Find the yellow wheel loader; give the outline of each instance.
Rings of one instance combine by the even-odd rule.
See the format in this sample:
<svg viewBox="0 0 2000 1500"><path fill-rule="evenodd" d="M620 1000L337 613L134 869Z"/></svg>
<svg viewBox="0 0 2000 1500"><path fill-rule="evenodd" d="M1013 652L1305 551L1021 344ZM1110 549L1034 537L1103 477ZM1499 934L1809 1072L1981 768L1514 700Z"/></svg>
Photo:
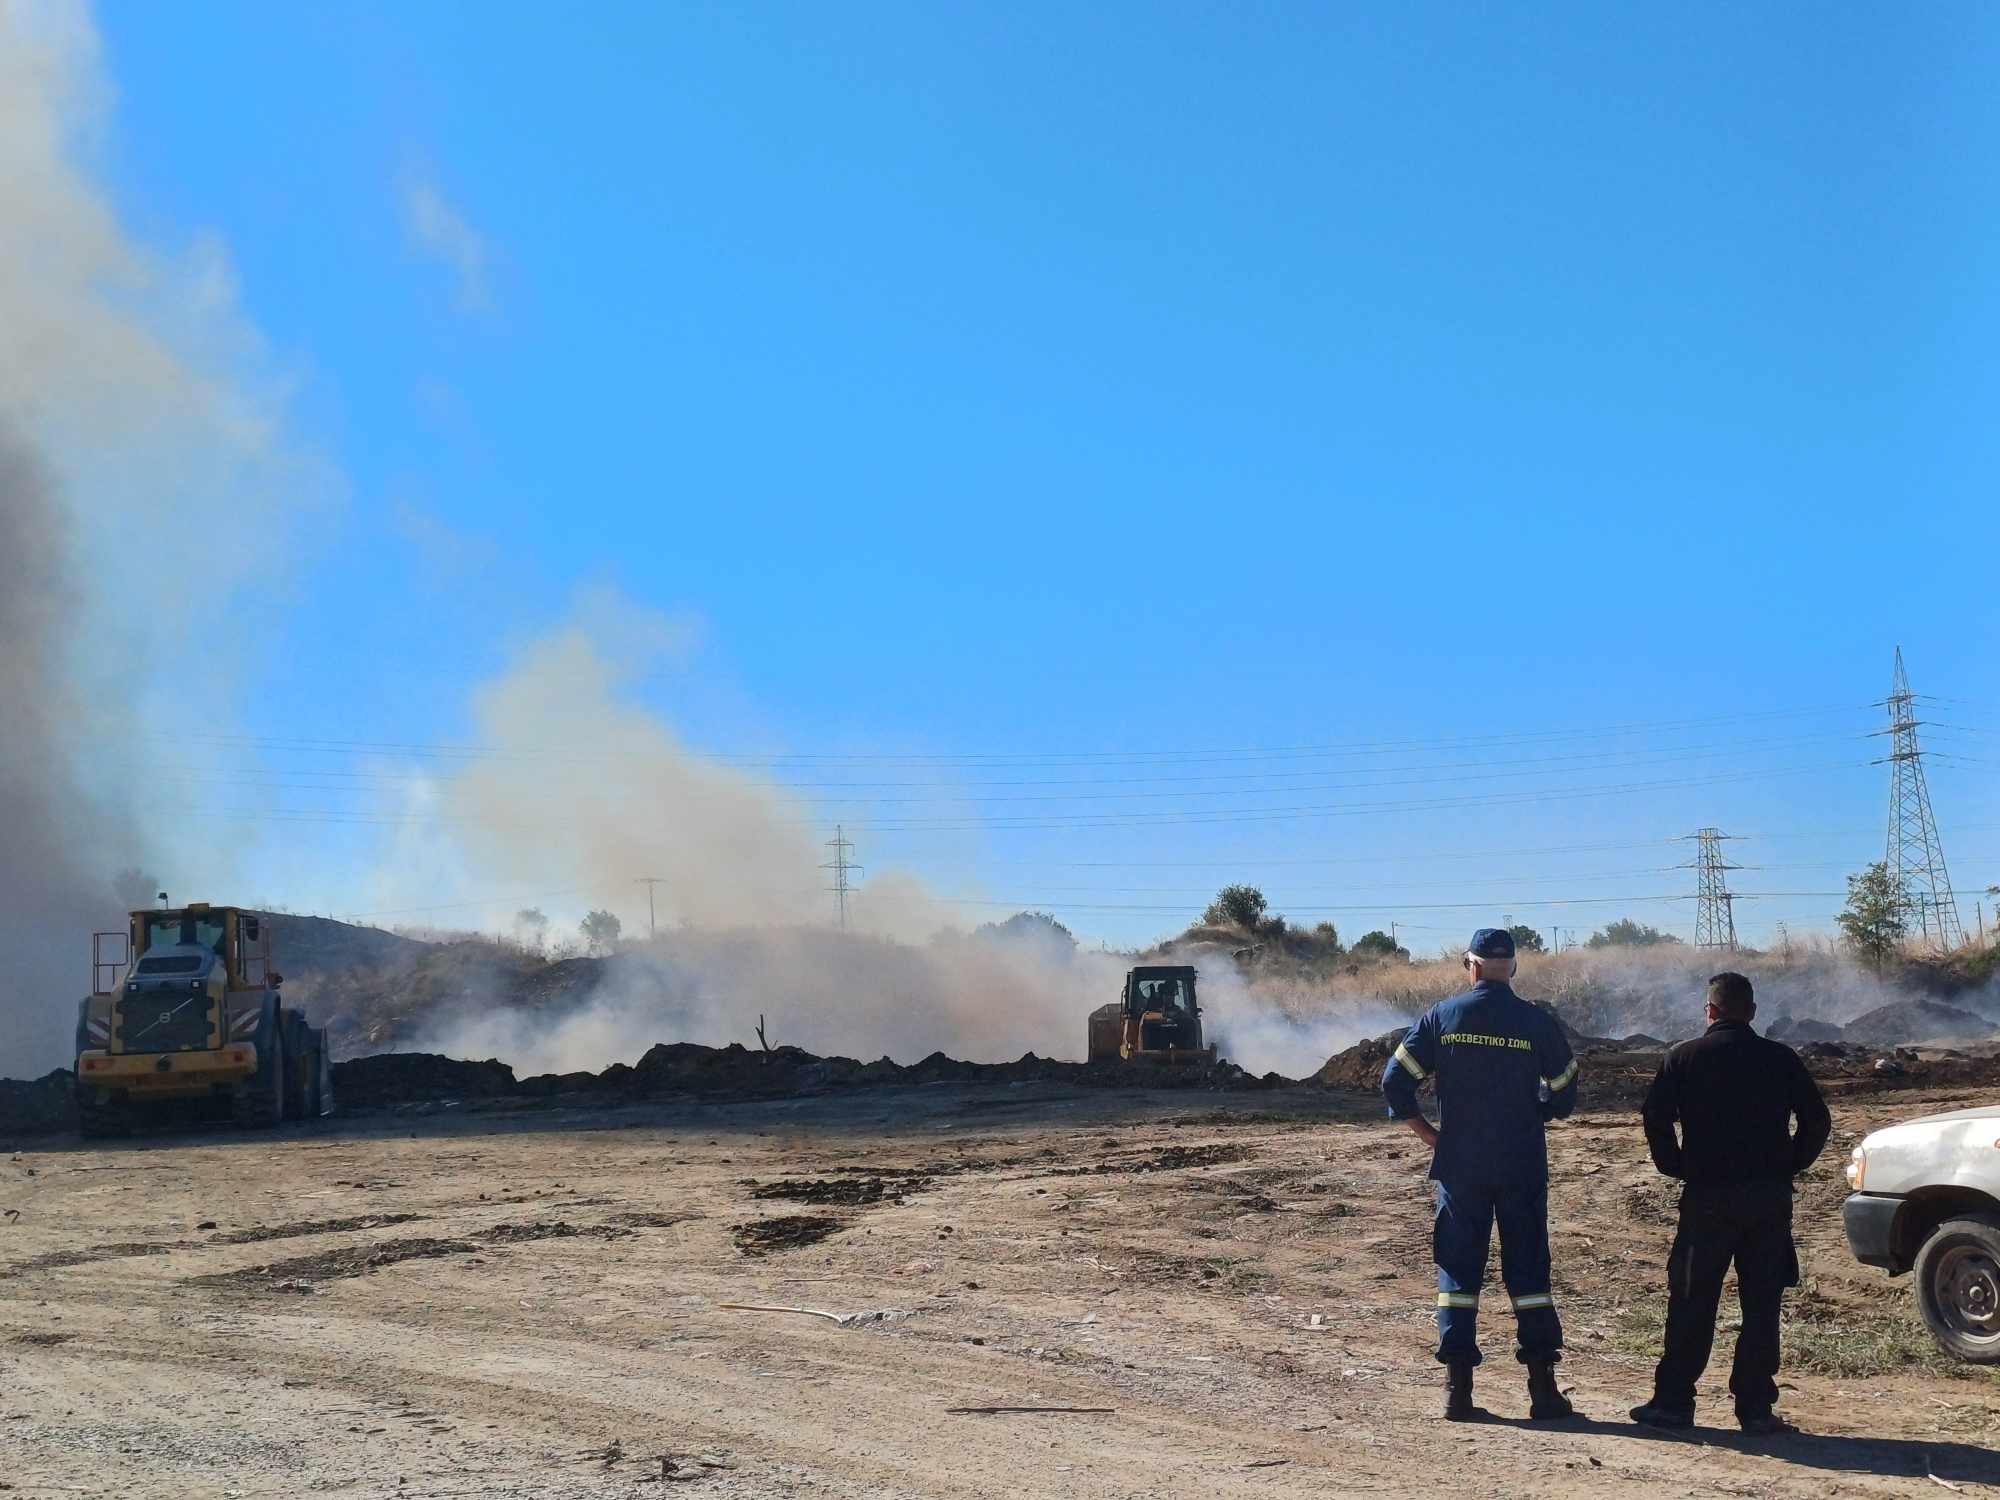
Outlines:
<svg viewBox="0 0 2000 1500"><path fill-rule="evenodd" d="M280 998L281 977L272 967L269 922L252 911L194 903L178 908L131 912L127 931L93 934L93 993L79 1005L74 1086L84 1136L110 1135L174 1110L227 1117L244 1126L262 1127L331 1113L333 1105L329 1052L324 1034Z"/></svg>
<svg viewBox="0 0 2000 1500"><path fill-rule="evenodd" d="M1203 1045L1201 1013L1196 996L1196 970L1191 966L1140 966L1129 971L1119 1001L1101 1006L1089 1016L1087 1056L1091 1062L1115 1060L1180 1065L1210 1065L1216 1061L1216 1047Z"/></svg>

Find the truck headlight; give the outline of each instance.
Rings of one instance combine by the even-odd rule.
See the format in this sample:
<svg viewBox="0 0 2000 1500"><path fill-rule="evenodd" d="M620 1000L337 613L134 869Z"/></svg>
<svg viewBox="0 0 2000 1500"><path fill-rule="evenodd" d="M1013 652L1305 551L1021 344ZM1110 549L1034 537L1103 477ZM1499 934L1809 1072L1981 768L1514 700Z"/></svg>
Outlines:
<svg viewBox="0 0 2000 1500"><path fill-rule="evenodd" d="M1866 1162L1865 1146L1857 1145L1852 1152L1851 1159L1844 1169L1851 1190L1858 1191L1862 1189L1865 1180Z"/></svg>

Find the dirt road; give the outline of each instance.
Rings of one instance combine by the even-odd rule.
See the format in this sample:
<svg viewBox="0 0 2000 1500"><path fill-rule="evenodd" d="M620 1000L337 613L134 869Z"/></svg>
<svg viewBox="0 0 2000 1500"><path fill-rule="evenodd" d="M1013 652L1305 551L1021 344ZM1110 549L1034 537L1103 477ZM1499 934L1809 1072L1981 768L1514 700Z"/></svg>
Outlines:
<svg viewBox="0 0 2000 1500"><path fill-rule="evenodd" d="M795 1101L328 1122L260 1139L221 1133L0 1156L0 1489L24 1495L223 1496L1299 1496L1327 1494L1938 1495L2000 1486L2000 1383L1933 1360L1901 1284L1851 1265L1839 1236L1839 1165L1855 1132L1892 1118L1974 1102L1957 1093L1838 1103L1834 1142L1799 1203L1808 1286L1794 1297L1784 1407L1812 1436L1749 1442L1727 1425L1725 1333L1693 1435L1648 1435L1622 1419L1647 1389L1673 1195L1652 1173L1629 1115L1588 1115L1553 1129L1557 1288L1573 1351L1561 1372L1588 1421L1531 1429L1504 1313L1488 1313L1481 1397L1506 1421L1470 1428L1437 1421L1426 1194L1416 1144L1360 1094L1114 1094L1053 1087L939 1086ZM980 1406L1110 1407L1112 1412L955 1413ZM729 1302L831 1313L742 1310Z"/></svg>

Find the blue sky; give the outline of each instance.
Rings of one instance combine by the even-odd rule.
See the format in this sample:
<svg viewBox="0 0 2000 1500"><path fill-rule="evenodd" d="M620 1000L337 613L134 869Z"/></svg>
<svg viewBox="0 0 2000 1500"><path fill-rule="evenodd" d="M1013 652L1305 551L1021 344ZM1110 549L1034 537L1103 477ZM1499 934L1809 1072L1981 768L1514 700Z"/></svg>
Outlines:
<svg viewBox="0 0 2000 1500"><path fill-rule="evenodd" d="M1018 897L1116 942L1167 932L1225 878L1260 882L1280 908L1355 932L1396 920L1427 950L1490 914L1584 930L1623 913L1691 932L1692 903L1623 901L1692 890L1675 837L1705 823L1744 833L1742 890L1824 892L1880 851L1886 784L1872 731L1898 642L1936 718L1932 787L1961 894L2000 880L2000 724L1990 552L2000 298L1992 269L2000 18L1983 6L1882 7L680 5L327 7L116 3L99 13L118 109L102 164L127 225L162 245L212 230L229 246L244 308L295 383L294 420L346 475L347 504L307 536L274 615L273 669L239 706L266 769L339 769L354 757L301 739L464 744L468 692L596 584L700 623L694 656L634 690L702 751L785 759L772 774L813 786L816 820L847 823L870 870L910 866L984 918ZM300 904L346 911L383 834L363 823L259 823L256 879ZM214 787L218 810L352 809L351 792ZM1814 893L1739 907L1746 933L1825 925L1839 900Z"/></svg>

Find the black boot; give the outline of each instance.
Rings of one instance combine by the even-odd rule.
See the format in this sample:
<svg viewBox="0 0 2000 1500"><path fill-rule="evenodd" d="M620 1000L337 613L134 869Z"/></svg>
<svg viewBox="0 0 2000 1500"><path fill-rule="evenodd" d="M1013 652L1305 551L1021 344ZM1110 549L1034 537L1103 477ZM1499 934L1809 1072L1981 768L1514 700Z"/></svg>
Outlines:
<svg viewBox="0 0 2000 1500"><path fill-rule="evenodd" d="M1447 1365L1448 1377L1447 1395L1443 1414L1447 1421L1473 1422L1487 1420L1490 1414L1473 1403L1472 1391L1474 1365L1469 1361L1452 1361Z"/></svg>
<svg viewBox="0 0 2000 1500"><path fill-rule="evenodd" d="M1534 1360L1527 1363L1529 1393L1531 1398L1530 1419L1539 1421L1564 1419L1574 1415L1574 1408L1557 1386L1554 1362L1549 1360Z"/></svg>

